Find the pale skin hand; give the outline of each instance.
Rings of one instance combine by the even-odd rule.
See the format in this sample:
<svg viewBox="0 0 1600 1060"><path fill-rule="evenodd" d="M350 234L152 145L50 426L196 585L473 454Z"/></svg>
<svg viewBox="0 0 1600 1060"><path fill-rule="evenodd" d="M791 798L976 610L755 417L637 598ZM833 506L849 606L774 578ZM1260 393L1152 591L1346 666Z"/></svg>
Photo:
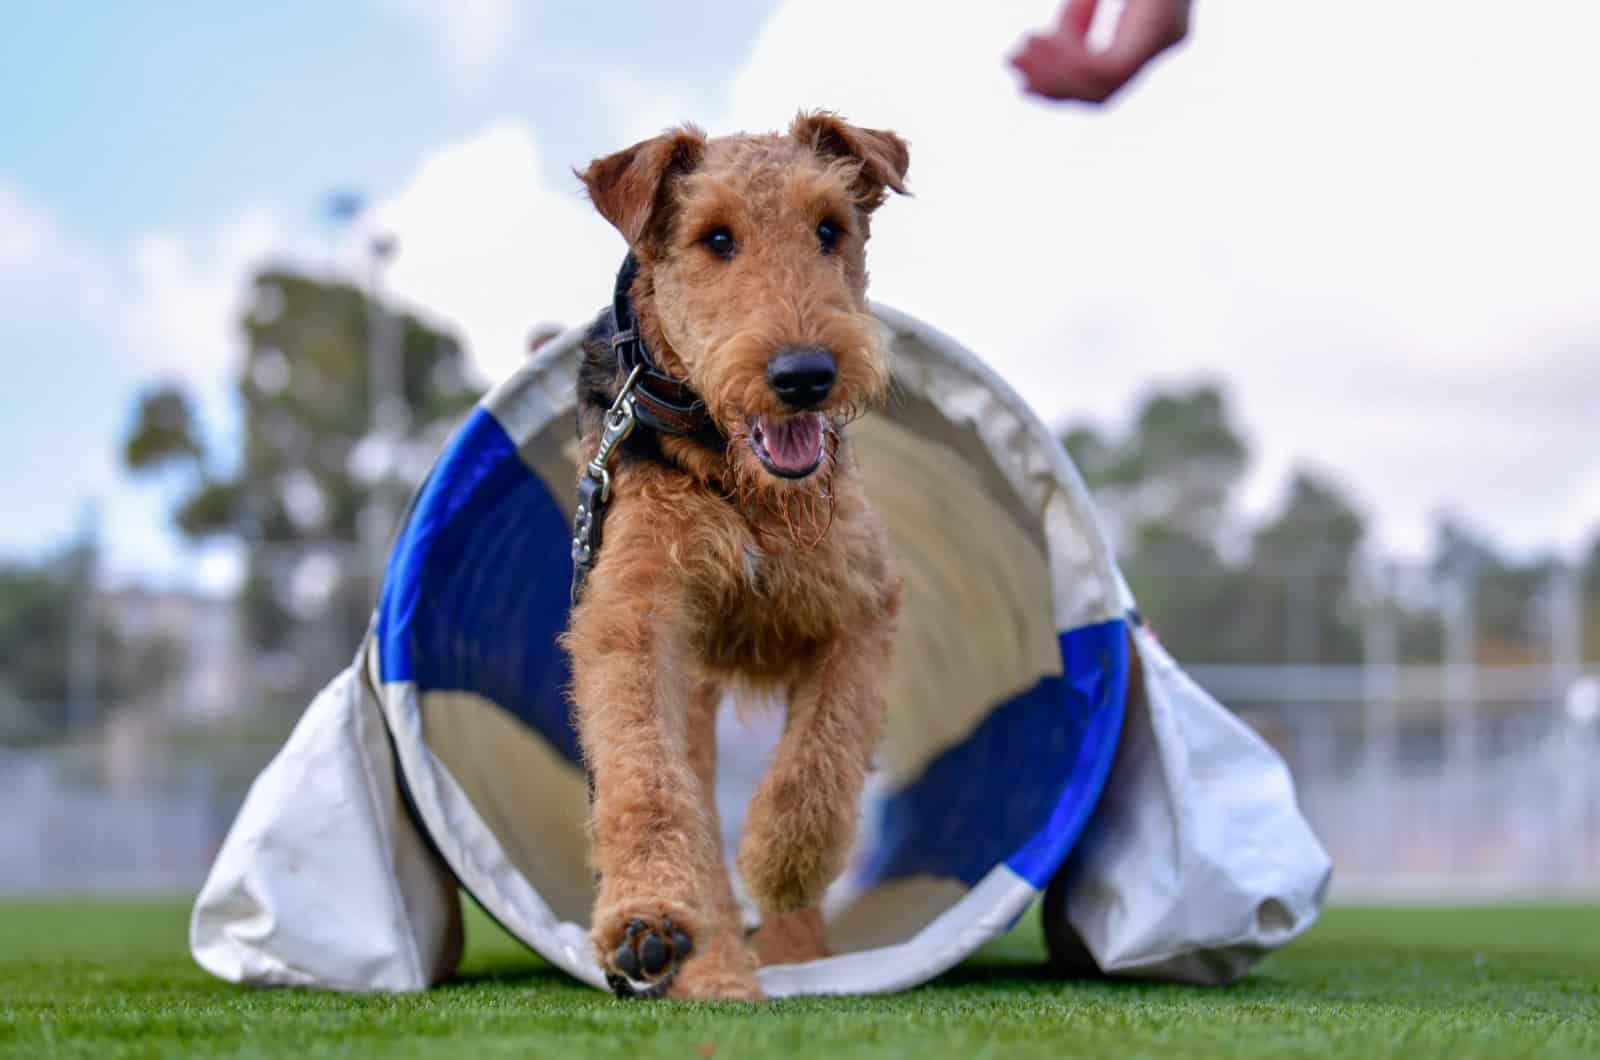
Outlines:
<svg viewBox="0 0 1600 1060"><path fill-rule="evenodd" d="M1051 99L1103 103L1131 80L1150 59L1183 40L1188 29L1191 0L1127 0L1110 45L1103 51L1092 51L1085 40L1099 0L1068 0L1053 31L1026 37L1021 50L1010 61L1023 74L1025 91Z"/></svg>

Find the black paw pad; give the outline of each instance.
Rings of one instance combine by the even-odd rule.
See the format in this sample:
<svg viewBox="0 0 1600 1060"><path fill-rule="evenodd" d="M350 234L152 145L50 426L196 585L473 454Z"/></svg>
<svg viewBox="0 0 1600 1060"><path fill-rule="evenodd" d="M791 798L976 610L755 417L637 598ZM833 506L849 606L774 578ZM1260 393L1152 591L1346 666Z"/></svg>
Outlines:
<svg viewBox="0 0 1600 1060"><path fill-rule="evenodd" d="M612 970L607 973L607 982L617 996L625 998L659 997L665 994L679 965L692 954L693 946L691 936L675 927L669 917L662 917L659 926L653 927L640 919L631 920L626 926L623 939L611 956Z"/></svg>
<svg viewBox="0 0 1600 1060"><path fill-rule="evenodd" d="M645 972L652 976L658 975L666 966L671 955L671 944L658 935L651 933L645 936L638 949L638 958L642 962Z"/></svg>

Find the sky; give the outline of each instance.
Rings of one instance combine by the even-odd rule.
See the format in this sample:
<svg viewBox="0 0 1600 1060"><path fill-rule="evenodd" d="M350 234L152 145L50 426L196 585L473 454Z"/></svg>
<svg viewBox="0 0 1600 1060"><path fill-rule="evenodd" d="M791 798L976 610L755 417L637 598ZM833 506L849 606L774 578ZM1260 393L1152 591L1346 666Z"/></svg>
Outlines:
<svg viewBox="0 0 1600 1060"><path fill-rule="evenodd" d="M340 5L30 5L10 14L0 53L0 353L11 377L0 395L0 479L9 498L0 555L40 554L72 534L92 501L112 576L220 589L238 574L236 553L187 545L169 527L178 482L128 481L116 457L139 387L174 377L200 394L207 431L225 449L237 428L227 386L240 354L236 317L249 273L270 260L333 272L352 268L351 244L321 223L317 207L332 188L361 188L375 204L368 223L399 237L386 283L395 296L463 336L485 381L508 374L537 323L579 323L604 302L623 244L583 199L571 168L688 119L715 133L782 128L799 108L825 107L910 140L912 195L877 214L870 258L875 298L924 318L987 358L1054 424L1086 419L1114 429L1152 388L1222 379L1256 455L1244 502L1254 514L1271 510L1296 465L1330 476L1362 504L1382 550L1406 558L1425 554L1436 516L1449 510L1515 550L1578 550L1600 526L1600 143L1591 130L1600 81L1588 43L1600 36L1600 7L1561 0L1531 0L1515 13L1482 0L1356 0L1317 6L1258 0L1197 0L1191 38L1105 109L1026 101L1004 61L1024 32L1052 21L1054 0L932 5L886 0L521 4L508 0L374 0Z"/></svg>

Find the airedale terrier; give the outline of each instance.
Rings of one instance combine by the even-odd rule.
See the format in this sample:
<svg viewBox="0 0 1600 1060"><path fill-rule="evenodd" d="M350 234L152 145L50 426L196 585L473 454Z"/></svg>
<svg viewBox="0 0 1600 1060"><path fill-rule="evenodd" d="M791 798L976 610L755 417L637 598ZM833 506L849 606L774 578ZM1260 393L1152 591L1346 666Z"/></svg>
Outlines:
<svg viewBox="0 0 1600 1060"><path fill-rule="evenodd" d="M580 377L581 503L575 533L575 605L563 643L572 660L575 718L592 790L591 853L598 888L590 934L610 984L621 995L758 1000L757 965L815 958L828 953L818 901L843 867L854 837L864 777L884 723L885 693L900 595L885 528L864 497L846 424L884 399L889 377L885 340L866 303L865 249L871 216L892 191L904 193L908 146L894 133L856 127L829 113L801 113L786 134L715 137L686 125L594 162L580 175L597 210L623 234L630 248L611 309L602 314L586 341ZM716 710L723 693L776 695L788 704L784 732L748 808L738 859L740 877L762 911L762 926L748 942L725 864L713 794Z"/></svg>

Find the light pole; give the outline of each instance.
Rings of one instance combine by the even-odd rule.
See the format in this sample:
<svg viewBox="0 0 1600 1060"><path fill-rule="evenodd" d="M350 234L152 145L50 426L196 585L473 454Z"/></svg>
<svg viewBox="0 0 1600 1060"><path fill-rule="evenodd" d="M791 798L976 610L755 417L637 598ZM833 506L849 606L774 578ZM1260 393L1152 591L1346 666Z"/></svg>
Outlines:
<svg viewBox="0 0 1600 1060"><path fill-rule="evenodd" d="M368 445L378 451L379 459L374 462L370 499L359 524L367 548L373 579L380 583L403 500L398 494L402 452L410 425L410 412L405 393L403 324L384 307L382 274L398 252L398 239L373 227L367 197L357 189L344 188L332 191L324 197L323 214L336 233L356 226L364 235L365 270L364 287L367 327Z"/></svg>
<svg viewBox="0 0 1600 1060"><path fill-rule="evenodd" d="M368 315L368 377L371 427L384 457L384 472L374 484L372 502L375 512L370 524L379 530L372 535L375 574L380 580L386 563L389 542L395 529L399 506L395 484L409 423L409 411L404 390L403 337L398 320L384 308L381 276L399 248L397 241L392 235L376 234L368 238L368 277L366 300Z"/></svg>
<svg viewBox="0 0 1600 1060"><path fill-rule="evenodd" d="M68 729L75 734L85 732L96 718L99 668L96 592L99 525L98 505L91 501L83 507L79 541L72 553L67 679L68 691Z"/></svg>

